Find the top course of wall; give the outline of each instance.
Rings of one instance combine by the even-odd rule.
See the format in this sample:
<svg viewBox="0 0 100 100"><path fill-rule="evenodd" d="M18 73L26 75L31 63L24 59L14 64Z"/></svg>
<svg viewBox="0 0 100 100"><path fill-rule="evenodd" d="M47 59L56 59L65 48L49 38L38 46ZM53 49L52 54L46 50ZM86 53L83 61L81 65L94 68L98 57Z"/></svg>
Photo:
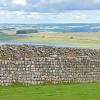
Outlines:
<svg viewBox="0 0 100 100"><path fill-rule="evenodd" d="M24 45L1 45L0 48L0 60L30 60L34 58L35 57L49 57L54 58L52 57L56 58L60 57L64 58L63 57L67 58L65 57L69 58L72 57L70 58L81 57L85 57L85 56L90 58L93 59L100 59L100 49L86 49L70 48L63 48L44 46L40 46Z"/></svg>

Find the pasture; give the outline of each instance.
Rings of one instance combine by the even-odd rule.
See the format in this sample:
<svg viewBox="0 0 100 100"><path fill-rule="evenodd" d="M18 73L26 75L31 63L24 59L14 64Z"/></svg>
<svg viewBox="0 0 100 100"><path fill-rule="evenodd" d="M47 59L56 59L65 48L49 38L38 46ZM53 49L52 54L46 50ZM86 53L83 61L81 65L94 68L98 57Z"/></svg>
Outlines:
<svg viewBox="0 0 100 100"><path fill-rule="evenodd" d="M87 83L83 84L61 84L55 85L51 84L46 85L26 86L19 85L7 86L8 87L4 86L0 86L0 100L100 100L100 83Z"/></svg>

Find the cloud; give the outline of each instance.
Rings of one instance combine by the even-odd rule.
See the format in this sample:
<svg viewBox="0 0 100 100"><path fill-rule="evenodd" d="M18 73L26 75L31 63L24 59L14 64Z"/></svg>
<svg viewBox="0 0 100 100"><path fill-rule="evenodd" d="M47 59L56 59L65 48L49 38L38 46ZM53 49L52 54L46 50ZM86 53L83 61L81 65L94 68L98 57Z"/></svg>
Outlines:
<svg viewBox="0 0 100 100"><path fill-rule="evenodd" d="M69 10L99 10L100 8L100 2L99 4L100 0L48 0L48 3L47 0L37 0L38 2L33 3L33 5L32 6L35 11L46 13L44 12L63 12Z"/></svg>
<svg viewBox="0 0 100 100"><path fill-rule="evenodd" d="M19 5L25 6L27 3L27 1L25 0L13 0L12 3Z"/></svg>
<svg viewBox="0 0 100 100"><path fill-rule="evenodd" d="M94 3L98 4L99 2L100 4L100 0L94 0Z"/></svg>
<svg viewBox="0 0 100 100"><path fill-rule="evenodd" d="M0 22L3 23L23 23L28 24L43 23L100 23L100 10L90 10L92 11L86 10L82 10L82 11L77 10L75 11L70 11L55 13L46 13L32 12L16 11L1 11L0 14Z"/></svg>
<svg viewBox="0 0 100 100"><path fill-rule="evenodd" d="M100 19L100 0L0 0L0 22L12 22L27 23L58 23L62 23L67 22L65 23L84 22L93 22L98 23Z"/></svg>
<svg viewBox="0 0 100 100"><path fill-rule="evenodd" d="M58 12L63 12L69 10L100 10L100 0L0 0L0 10L16 11L20 11L31 12L35 12L48 13L55 12L53 13Z"/></svg>

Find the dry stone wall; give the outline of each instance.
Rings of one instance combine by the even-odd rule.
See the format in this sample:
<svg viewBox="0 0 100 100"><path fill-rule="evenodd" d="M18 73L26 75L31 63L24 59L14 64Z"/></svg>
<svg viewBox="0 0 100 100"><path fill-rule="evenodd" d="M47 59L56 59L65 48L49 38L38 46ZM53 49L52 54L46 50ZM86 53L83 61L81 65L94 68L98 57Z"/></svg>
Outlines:
<svg viewBox="0 0 100 100"><path fill-rule="evenodd" d="M100 82L100 50L98 49L83 49L65 48L61 48L40 46L22 45L4 45L0 46L0 85L9 85L13 82L17 82L16 81L23 83L24 84L32 83L30 84L38 84L46 82L58 83L65 82L73 82L71 83L78 82Z"/></svg>

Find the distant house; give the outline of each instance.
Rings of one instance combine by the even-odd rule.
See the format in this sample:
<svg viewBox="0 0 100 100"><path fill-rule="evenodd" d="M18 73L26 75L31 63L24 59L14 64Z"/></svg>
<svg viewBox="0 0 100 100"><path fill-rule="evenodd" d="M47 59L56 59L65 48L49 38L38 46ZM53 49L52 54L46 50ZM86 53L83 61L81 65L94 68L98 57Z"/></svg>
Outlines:
<svg viewBox="0 0 100 100"><path fill-rule="evenodd" d="M17 34L25 34L34 33L38 33L38 31L37 30L29 29L25 29L21 30L17 30L16 33Z"/></svg>

